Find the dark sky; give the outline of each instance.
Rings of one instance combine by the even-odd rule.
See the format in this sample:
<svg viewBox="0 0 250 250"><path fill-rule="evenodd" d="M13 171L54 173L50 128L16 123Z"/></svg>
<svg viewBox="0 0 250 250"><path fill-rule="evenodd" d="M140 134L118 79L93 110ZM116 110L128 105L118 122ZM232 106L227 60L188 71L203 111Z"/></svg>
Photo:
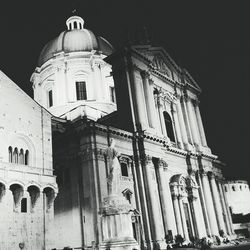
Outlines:
<svg viewBox="0 0 250 250"><path fill-rule="evenodd" d="M202 116L209 146L216 155L227 164L225 176L229 178L241 178L250 180L249 170L250 166L249 162L250 152L249 148L250 136L249 115L250 65L249 61L250 41L250 16L247 1L225 1L221 0L201 1L185 0L181 1L155 0L125 0L82 0L75 1L78 13L85 21L85 27L90 29L97 35L103 36L117 48L126 41L129 33L131 38L145 25L148 30L153 44L163 46L176 62L187 69L201 87L203 91L200 97ZM29 79L36 65L39 54L43 46L62 31L66 29L65 22L73 8L72 1L45 0L41 1L8 1L7 6L1 6L0 15L1 28L0 45L0 69L30 95L32 96L32 91Z"/></svg>

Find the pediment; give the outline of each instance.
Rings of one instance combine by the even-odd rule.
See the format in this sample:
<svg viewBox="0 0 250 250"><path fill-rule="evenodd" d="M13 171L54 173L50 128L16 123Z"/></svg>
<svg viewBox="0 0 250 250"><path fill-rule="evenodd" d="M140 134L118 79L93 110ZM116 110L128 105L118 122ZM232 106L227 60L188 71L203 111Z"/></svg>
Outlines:
<svg viewBox="0 0 250 250"><path fill-rule="evenodd" d="M133 48L136 52L138 54L142 57L148 66L149 67L153 69L170 78L172 78L171 72L175 72L176 75L182 76L185 78L185 82L188 86L197 90L198 91L202 91L196 82L188 72L187 70L182 68L175 63L175 62L166 51L164 48L160 47L154 47L147 45L148 46L143 46L137 45L139 46L133 46Z"/></svg>
<svg viewBox="0 0 250 250"><path fill-rule="evenodd" d="M134 46L133 49L135 49L137 53L138 53L144 57L148 62L148 66L150 66L157 70L161 73L170 76L172 70L177 71L179 70L178 66L165 50L161 47L141 46Z"/></svg>
<svg viewBox="0 0 250 250"><path fill-rule="evenodd" d="M171 74L171 73L170 69L166 62L165 61L163 56L159 54L155 54L157 55L154 55L151 65L153 68L157 70L161 73L168 76L169 78Z"/></svg>

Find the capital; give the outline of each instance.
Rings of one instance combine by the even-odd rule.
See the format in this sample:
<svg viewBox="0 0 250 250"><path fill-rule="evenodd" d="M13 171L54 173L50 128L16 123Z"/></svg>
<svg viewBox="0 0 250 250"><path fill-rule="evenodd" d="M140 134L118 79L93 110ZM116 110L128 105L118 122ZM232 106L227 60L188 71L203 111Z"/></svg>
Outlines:
<svg viewBox="0 0 250 250"><path fill-rule="evenodd" d="M133 71L134 70L136 70L140 72L140 74L143 70L136 64L132 64Z"/></svg>
<svg viewBox="0 0 250 250"><path fill-rule="evenodd" d="M192 99L192 104L193 102L194 107L198 107L200 102L197 98L196 99Z"/></svg>
<svg viewBox="0 0 250 250"><path fill-rule="evenodd" d="M153 164L152 159L153 158L149 155L145 155L142 159L142 160L145 164L146 165Z"/></svg>
<svg viewBox="0 0 250 250"><path fill-rule="evenodd" d="M168 165L163 159L159 159L158 163L158 167L160 168L164 168L162 169L167 170L168 166Z"/></svg>
<svg viewBox="0 0 250 250"><path fill-rule="evenodd" d="M177 200L178 199L178 195L174 193L172 193L172 198L173 200Z"/></svg>
<svg viewBox="0 0 250 250"><path fill-rule="evenodd" d="M163 106L164 102L164 100L162 96L163 95L158 94L160 95L157 95L156 99L158 107L159 106Z"/></svg>
<svg viewBox="0 0 250 250"><path fill-rule="evenodd" d="M173 112L177 112L177 109L176 104L177 103L173 102L171 104L171 111Z"/></svg>
<svg viewBox="0 0 250 250"><path fill-rule="evenodd" d="M207 176L208 174L208 172L203 169L199 171L201 176Z"/></svg>
<svg viewBox="0 0 250 250"><path fill-rule="evenodd" d="M150 74L149 75L148 71L144 70L141 70L140 73L143 79L148 78L149 78Z"/></svg>
<svg viewBox="0 0 250 250"><path fill-rule="evenodd" d="M212 172L208 172L208 176L211 180L214 179L215 179L215 174Z"/></svg>
<svg viewBox="0 0 250 250"><path fill-rule="evenodd" d="M188 200L191 202L196 201L198 198L192 194L188 196Z"/></svg>

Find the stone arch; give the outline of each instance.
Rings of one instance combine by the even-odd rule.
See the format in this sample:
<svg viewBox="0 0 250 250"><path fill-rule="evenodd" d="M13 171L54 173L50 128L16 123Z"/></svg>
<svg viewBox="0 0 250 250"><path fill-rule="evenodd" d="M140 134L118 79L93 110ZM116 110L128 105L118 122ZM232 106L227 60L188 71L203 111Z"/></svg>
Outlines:
<svg viewBox="0 0 250 250"><path fill-rule="evenodd" d="M22 187L23 190L25 190L25 185L22 181L16 180L12 180L12 181L8 183L8 188L9 190L11 186L15 184L16 184Z"/></svg>
<svg viewBox="0 0 250 250"><path fill-rule="evenodd" d="M188 196L193 195L193 193L194 189L198 189L198 186L195 179L188 175L180 174L176 174L170 178L170 185L172 194L177 195L181 195Z"/></svg>
<svg viewBox="0 0 250 250"><path fill-rule="evenodd" d="M16 212L21 203L21 200L24 194L24 186L21 184L17 182L12 182L14 183L10 184L9 188L13 195L14 205L14 209Z"/></svg>
<svg viewBox="0 0 250 250"><path fill-rule="evenodd" d="M38 199L40 196L40 194L41 190L39 185L33 183L29 185L28 184L27 190L29 194L31 203L31 211L32 213L34 209Z"/></svg>
<svg viewBox="0 0 250 250"><path fill-rule="evenodd" d="M173 176L170 179L170 186L172 195L185 195L187 193L186 186L186 180L184 175L182 174L177 174Z"/></svg>
<svg viewBox="0 0 250 250"><path fill-rule="evenodd" d="M57 190L53 187L49 185L47 187L46 185L43 189L44 198L46 199L46 207L47 209L45 210L49 211L49 210L52 206L57 194Z"/></svg>
<svg viewBox="0 0 250 250"><path fill-rule="evenodd" d="M6 184L0 180L0 203L2 199L2 198L4 195L6 191Z"/></svg>

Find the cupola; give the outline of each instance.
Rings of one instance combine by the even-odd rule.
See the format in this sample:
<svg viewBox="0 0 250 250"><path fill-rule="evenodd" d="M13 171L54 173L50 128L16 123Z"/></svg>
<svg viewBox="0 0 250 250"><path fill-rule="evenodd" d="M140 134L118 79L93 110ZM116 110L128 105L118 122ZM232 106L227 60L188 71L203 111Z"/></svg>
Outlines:
<svg viewBox="0 0 250 250"><path fill-rule="evenodd" d="M77 16L71 16L71 17L67 19L66 23L67 27L68 30L81 29L83 29L84 24L84 20L81 17Z"/></svg>

